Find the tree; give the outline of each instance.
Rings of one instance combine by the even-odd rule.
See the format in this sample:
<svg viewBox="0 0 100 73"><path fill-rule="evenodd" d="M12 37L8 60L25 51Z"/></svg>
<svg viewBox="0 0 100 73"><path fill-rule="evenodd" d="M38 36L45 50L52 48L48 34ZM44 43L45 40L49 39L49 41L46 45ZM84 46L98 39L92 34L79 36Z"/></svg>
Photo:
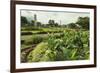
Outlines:
<svg viewBox="0 0 100 73"><path fill-rule="evenodd" d="M48 26L54 27L58 27L59 26L58 23L53 20L49 20L48 22Z"/></svg>
<svg viewBox="0 0 100 73"><path fill-rule="evenodd" d="M58 25L58 23L53 24L57 27Z"/></svg>
<svg viewBox="0 0 100 73"><path fill-rule="evenodd" d="M55 23L54 20L49 20L48 24L49 23L50 24L54 24Z"/></svg>
<svg viewBox="0 0 100 73"><path fill-rule="evenodd" d="M54 26L55 22L54 20L49 20L48 23L49 26Z"/></svg>
<svg viewBox="0 0 100 73"><path fill-rule="evenodd" d="M41 26L41 22L37 22L37 26Z"/></svg>
<svg viewBox="0 0 100 73"><path fill-rule="evenodd" d="M31 22L31 26L34 26L35 21L33 19Z"/></svg>
<svg viewBox="0 0 100 73"><path fill-rule="evenodd" d="M76 23L76 24L80 25L83 29L85 29L89 30L89 17L79 17Z"/></svg>
<svg viewBox="0 0 100 73"><path fill-rule="evenodd" d="M24 26L29 23L28 22L28 21L26 17L22 16L21 17L21 25Z"/></svg>
<svg viewBox="0 0 100 73"><path fill-rule="evenodd" d="M42 23L37 21L36 24L38 25L35 25L35 21L33 19L31 22L31 26L41 26L42 24Z"/></svg>
<svg viewBox="0 0 100 73"><path fill-rule="evenodd" d="M75 28L74 29L78 27L74 24L76 23L71 23L67 24L68 29L69 28L73 28L71 29Z"/></svg>

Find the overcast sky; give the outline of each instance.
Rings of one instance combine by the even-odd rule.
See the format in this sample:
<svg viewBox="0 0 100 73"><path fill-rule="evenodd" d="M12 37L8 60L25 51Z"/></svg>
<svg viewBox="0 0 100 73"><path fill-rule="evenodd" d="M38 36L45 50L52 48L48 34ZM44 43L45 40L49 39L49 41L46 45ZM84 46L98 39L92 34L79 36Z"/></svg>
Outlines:
<svg viewBox="0 0 100 73"><path fill-rule="evenodd" d="M38 15L37 16L37 21L38 21L44 24L47 24L50 19L55 20L55 22L59 23L59 25L61 21L61 24L66 24L70 23L75 22L77 21L78 17L86 17L86 16L90 17L90 14L85 12L81 13L83 12L78 13L80 12L76 13L78 12L67 12L61 11L63 12L59 11L42 11L28 10L21 10L21 16L23 16L27 17L28 20L34 20L34 14Z"/></svg>

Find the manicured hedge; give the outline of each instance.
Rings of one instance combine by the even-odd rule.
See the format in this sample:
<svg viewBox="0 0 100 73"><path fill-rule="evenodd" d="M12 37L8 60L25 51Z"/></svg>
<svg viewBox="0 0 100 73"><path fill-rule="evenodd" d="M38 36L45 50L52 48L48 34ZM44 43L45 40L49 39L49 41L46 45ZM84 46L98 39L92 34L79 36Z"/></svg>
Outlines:
<svg viewBox="0 0 100 73"><path fill-rule="evenodd" d="M34 33L30 32L21 32L21 35L32 35Z"/></svg>

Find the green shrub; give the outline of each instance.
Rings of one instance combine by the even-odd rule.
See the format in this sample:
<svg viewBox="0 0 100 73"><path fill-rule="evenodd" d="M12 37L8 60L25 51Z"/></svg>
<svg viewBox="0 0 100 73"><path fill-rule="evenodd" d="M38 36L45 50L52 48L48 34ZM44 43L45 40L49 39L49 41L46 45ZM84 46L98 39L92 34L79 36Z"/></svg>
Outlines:
<svg viewBox="0 0 100 73"><path fill-rule="evenodd" d="M37 44L43 41L44 39L44 37L40 36L36 36L32 38L33 43L36 44Z"/></svg>
<svg viewBox="0 0 100 73"><path fill-rule="evenodd" d="M35 27L29 26L27 27L23 27L22 26L21 31L34 31L32 30L36 31L34 30L38 31L36 30L41 31L42 31L42 29L38 27Z"/></svg>
<svg viewBox="0 0 100 73"><path fill-rule="evenodd" d="M24 44L27 45L37 44L43 41L44 39L44 37L38 36L34 36L30 39L26 40L24 40Z"/></svg>
<svg viewBox="0 0 100 73"><path fill-rule="evenodd" d="M34 44L33 41L34 40L28 39L30 40L26 40L24 44L26 45L30 45Z"/></svg>

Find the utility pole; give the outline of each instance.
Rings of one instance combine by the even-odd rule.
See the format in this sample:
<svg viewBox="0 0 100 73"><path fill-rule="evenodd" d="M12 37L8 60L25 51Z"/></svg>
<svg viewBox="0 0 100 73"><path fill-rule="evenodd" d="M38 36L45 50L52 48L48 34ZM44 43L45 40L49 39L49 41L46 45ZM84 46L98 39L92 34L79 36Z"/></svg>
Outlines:
<svg viewBox="0 0 100 73"><path fill-rule="evenodd" d="M61 24L61 19L60 21L60 26Z"/></svg>

